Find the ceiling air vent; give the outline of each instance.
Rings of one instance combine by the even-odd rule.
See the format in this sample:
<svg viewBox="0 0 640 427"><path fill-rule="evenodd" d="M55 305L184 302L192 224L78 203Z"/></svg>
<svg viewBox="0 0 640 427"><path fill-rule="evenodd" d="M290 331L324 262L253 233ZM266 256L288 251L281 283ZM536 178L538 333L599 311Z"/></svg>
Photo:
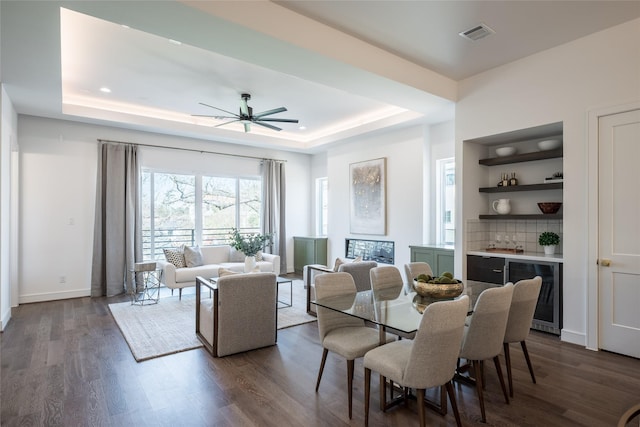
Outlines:
<svg viewBox="0 0 640 427"><path fill-rule="evenodd" d="M495 33L496 32L486 25L482 23L469 29L461 32L460 31L459 35L470 40L475 41L483 38L487 36Z"/></svg>

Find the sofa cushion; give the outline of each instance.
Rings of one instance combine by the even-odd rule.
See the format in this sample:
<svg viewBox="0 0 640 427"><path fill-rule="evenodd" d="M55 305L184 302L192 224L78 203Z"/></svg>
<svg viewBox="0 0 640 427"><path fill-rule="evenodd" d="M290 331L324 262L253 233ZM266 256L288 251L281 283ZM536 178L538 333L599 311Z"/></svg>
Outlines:
<svg viewBox="0 0 640 427"><path fill-rule="evenodd" d="M203 264L220 264L224 262L229 262L230 258L231 248L229 245L216 245L214 246L203 246L200 248L203 256ZM244 261L244 258L241 260Z"/></svg>
<svg viewBox="0 0 640 427"><path fill-rule="evenodd" d="M184 258L186 267L194 267L203 265L202 253L198 245L193 247L185 246L184 249Z"/></svg>
<svg viewBox="0 0 640 427"><path fill-rule="evenodd" d="M163 249L167 261L176 266L176 268L182 268L186 267L186 265L183 250L181 249L167 249Z"/></svg>
<svg viewBox="0 0 640 427"><path fill-rule="evenodd" d="M217 264L212 264L189 268L177 268L175 272L175 283L190 282L195 283L196 277L201 276L207 279L214 278L218 276L218 268L221 266Z"/></svg>
<svg viewBox="0 0 640 427"><path fill-rule="evenodd" d="M230 252L229 261L232 262L244 262L246 256L243 252L238 250L234 248L231 248Z"/></svg>
<svg viewBox="0 0 640 427"><path fill-rule="evenodd" d="M268 261L256 261L256 269L252 272L273 272L273 264ZM222 263L221 266L230 270L237 272L244 272L244 267L245 267L244 263Z"/></svg>

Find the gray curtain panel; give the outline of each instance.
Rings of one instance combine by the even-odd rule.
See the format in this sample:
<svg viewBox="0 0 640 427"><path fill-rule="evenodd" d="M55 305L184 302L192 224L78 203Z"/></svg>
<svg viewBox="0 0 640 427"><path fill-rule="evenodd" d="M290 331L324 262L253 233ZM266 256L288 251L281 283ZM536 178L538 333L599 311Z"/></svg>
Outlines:
<svg viewBox="0 0 640 427"><path fill-rule="evenodd" d="M262 200L263 206L263 222L264 233L273 233L275 237L271 252L280 256L280 272L287 273L286 260L286 238L285 215L286 190L285 185L285 166L283 162L275 160L265 159L262 164L263 192L263 196Z"/></svg>
<svg viewBox="0 0 640 427"><path fill-rule="evenodd" d="M91 296L111 296L124 293L128 289L132 289L132 276L130 272L135 262L142 259L139 199L139 169L136 145L110 142L99 142L96 203L92 271Z"/></svg>

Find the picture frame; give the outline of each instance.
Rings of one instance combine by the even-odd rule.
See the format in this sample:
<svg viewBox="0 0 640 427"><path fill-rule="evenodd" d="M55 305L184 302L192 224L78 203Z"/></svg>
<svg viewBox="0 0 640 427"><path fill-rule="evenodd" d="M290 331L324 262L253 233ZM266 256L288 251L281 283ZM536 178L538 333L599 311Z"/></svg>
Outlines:
<svg viewBox="0 0 640 427"><path fill-rule="evenodd" d="M350 164L349 168L350 204L350 233L357 234L386 235L386 158L380 158Z"/></svg>

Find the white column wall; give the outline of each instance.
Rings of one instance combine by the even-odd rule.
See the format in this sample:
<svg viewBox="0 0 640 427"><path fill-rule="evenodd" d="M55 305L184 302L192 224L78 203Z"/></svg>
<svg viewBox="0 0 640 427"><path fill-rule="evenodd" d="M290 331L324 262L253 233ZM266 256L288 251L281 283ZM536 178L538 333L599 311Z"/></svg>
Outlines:
<svg viewBox="0 0 640 427"><path fill-rule="evenodd" d="M462 81L459 88L460 99L456 106L457 207L461 207L456 218L457 236L465 236L463 228L466 219L476 218L483 207L478 204L477 156L470 152L471 148L463 145L464 140L560 121L564 123L564 219L564 241L564 324L561 339L585 346L587 330L587 301L588 265L596 261L588 258L588 197L587 120L589 111L601 107L626 104L640 99L640 19L626 23L505 65ZM456 246L456 270L463 262L463 244Z"/></svg>

